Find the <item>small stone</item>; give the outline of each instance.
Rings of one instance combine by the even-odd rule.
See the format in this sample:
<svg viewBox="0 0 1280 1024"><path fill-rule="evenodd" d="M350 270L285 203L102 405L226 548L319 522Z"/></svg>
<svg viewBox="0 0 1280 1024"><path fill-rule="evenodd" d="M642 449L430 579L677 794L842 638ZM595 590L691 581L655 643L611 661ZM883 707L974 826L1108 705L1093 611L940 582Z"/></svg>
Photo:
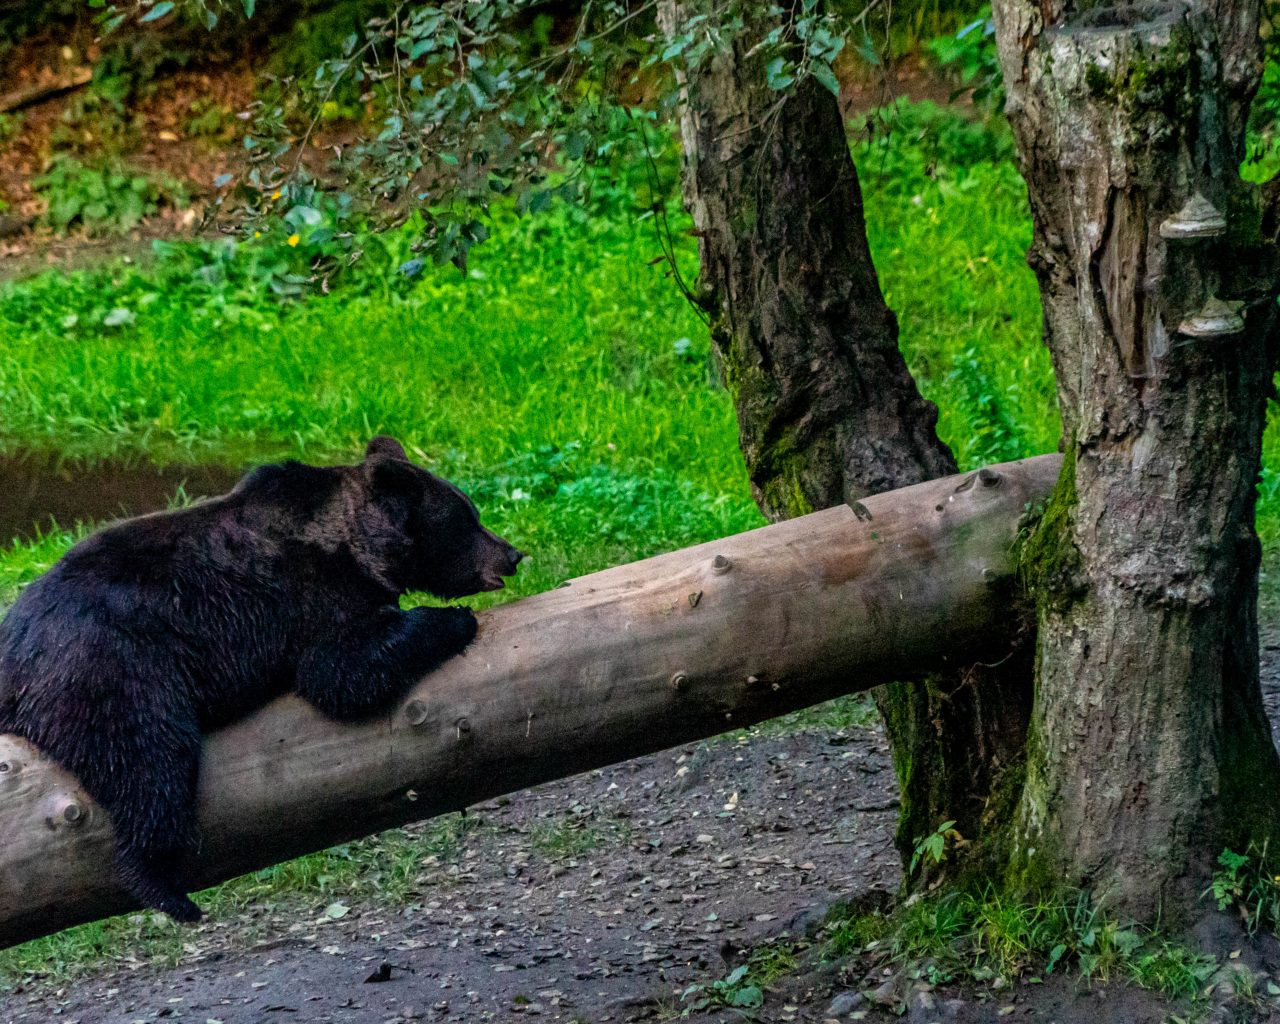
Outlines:
<svg viewBox="0 0 1280 1024"><path fill-rule="evenodd" d="M836 996L829 1005L826 1012L829 1017L837 1017L845 1016L865 1002L865 997L858 991L847 991Z"/></svg>
<svg viewBox="0 0 1280 1024"><path fill-rule="evenodd" d="M895 1007L899 1004L898 985L898 977L891 977L874 990L870 996L870 1001L877 1005L887 1007Z"/></svg>

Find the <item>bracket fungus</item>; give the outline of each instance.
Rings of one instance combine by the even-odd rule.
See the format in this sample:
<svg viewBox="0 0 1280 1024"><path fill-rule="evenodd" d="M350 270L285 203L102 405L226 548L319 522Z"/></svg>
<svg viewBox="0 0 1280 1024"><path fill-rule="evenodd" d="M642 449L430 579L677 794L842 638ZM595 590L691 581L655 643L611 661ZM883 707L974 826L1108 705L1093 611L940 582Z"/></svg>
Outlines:
<svg viewBox="0 0 1280 1024"><path fill-rule="evenodd" d="M1217 237L1223 235L1227 228L1226 220L1220 211L1209 202L1198 190L1187 201L1179 211L1161 223L1159 230L1161 237L1168 240L1185 240Z"/></svg>

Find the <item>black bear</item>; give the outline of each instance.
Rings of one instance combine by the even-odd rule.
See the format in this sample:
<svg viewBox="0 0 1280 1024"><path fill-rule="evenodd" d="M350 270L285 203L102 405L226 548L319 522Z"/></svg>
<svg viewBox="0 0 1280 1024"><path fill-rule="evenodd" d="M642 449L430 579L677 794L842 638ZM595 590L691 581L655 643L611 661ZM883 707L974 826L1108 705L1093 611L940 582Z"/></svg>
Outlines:
<svg viewBox="0 0 1280 1024"><path fill-rule="evenodd" d="M475 506L459 489L410 462L398 441L381 436L370 441L363 464L322 468L289 461L251 471L228 495L186 508L125 521L83 540L22 593L0 626L0 731L23 736L71 771L112 817L120 879L136 899L181 921L197 921L203 913L187 896L179 865L195 843L192 813L203 731L223 726L290 689L335 719L354 719L383 711L417 679L466 649L476 635L476 620L468 607L399 609L398 595L413 590L450 598L501 588L523 555L481 525Z"/></svg>

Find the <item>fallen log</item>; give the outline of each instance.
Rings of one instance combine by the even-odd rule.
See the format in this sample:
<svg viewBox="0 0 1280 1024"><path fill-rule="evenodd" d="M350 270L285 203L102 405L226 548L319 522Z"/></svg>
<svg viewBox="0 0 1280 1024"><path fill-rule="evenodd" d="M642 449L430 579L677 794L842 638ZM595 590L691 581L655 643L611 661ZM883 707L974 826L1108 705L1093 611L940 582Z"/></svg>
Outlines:
<svg viewBox="0 0 1280 1024"><path fill-rule="evenodd" d="M1044 456L905 489L570 581L560 588L482 613L479 640L468 653L422 681L395 711L360 725L334 724L297 698L285 697L206 740L198 799L202 846L190 865L192 879L204 886L286 859L533 785L712 735L885 682L1002 651L1011 625L1010 547L1024 508L1048 495L1058 473L1059 456ZM110 821L69 775L15 736L0 736L0 948L134 907L114 881Z"/></svg>
<svg viewBox="0 0 1280 1024"><path fill-rule="evenodd" d="M82 88L92 82L93 74L91 68L76 69L68 78L50 82L44 82L37 85L17 90L0 96L0 112L5 114L17 112L63 96Z"/></svg>

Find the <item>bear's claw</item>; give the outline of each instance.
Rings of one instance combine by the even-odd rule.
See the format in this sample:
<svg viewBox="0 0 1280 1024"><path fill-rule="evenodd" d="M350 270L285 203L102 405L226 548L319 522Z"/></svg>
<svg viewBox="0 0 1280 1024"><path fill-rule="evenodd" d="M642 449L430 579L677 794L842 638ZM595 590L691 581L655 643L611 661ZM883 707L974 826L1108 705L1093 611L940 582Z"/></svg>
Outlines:
<svg viewBox="0 0 1280 1024"><path fill-rule="evenodd" d="M203 919L205 913L195 902L185 896L175 896L158 901L156 907L174 920L180 923L196 923Z"/></svg>

